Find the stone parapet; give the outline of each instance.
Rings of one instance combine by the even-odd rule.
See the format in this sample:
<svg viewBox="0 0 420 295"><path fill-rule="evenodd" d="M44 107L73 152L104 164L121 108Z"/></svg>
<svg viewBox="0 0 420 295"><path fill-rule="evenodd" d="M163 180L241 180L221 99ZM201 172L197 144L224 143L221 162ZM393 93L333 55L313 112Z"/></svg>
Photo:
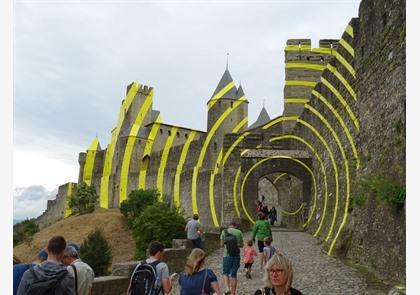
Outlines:
<svg viewBox="0 0 420 295"><path fill-rule="evenodd" d="M100 277L95 278L93 283L92 290L92 295L122 295L127 293L130 278L121 276L106 276Z"/></svg>

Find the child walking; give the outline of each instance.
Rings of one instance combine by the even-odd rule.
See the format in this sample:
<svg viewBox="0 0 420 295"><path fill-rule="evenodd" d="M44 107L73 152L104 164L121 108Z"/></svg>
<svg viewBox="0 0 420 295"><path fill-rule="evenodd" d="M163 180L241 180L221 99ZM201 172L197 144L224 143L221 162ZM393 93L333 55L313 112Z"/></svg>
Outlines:
<svg viewBox="0 0 420 295"><path fill-rule="evenodd" d="M265 245L263 249L263 265L265 265L274 254L275 254L276 250L274 246L271 246L272 241L273 241L271 237L265 237L264 240L264 245Z"/></svg>
<svg viewBox="0 0 420 295"><path fill-rule="evenodd" d="M247 279L251 279L251 273L252 265L254 261L254 256L257 256L256 251L253 246L253 242L252 240L248 240L247 245L244 249L244 262L245 266L244 266L246 274Z"/></svg>

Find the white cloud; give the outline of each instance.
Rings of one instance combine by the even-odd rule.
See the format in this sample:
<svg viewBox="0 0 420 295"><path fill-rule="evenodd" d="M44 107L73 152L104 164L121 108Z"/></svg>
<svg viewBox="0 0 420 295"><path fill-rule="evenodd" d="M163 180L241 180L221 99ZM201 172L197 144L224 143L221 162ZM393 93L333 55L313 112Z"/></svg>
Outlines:
<svg viewBox="0 0 420 295"><path fill-rule="evenodd" d="M69 182L77 182L78 176L78 164L76 160L73 164L68 164L62 161L35 152L15 150L13 156L14 160L13 183L13 187L17 188L22 186L23 188L35 185L41 185L50 191L57 188L60 185Z"/></svg>
<svg viewBox="0 0 420 295"><path fill-rule="evenodd" d="M42 214L45 210L47 206L47 200L54 199L57 193L57 189L50 191L44 187L39 185L34 186L24 187L19 187L14 189L13 202L13 220L23 220L29 218L33 218L37 217Z"/></svg>

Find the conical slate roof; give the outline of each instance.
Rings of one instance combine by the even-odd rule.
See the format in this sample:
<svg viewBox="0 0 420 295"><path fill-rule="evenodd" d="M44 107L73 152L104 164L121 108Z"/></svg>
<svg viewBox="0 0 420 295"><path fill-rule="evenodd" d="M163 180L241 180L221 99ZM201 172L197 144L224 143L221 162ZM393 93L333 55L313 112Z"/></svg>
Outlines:
<svg viewBox="0 0 420 295"><path fill-rule="evenodd" d="M87 150L88 151L92 151L101 150L101 148L98 137L96 136L92 141L90 145Z"/></svg>
<svg viewBox="0 0 420 295"><path fill-rule="evenodd" d="M244 96L245 96L242 86L243 85L240 85L236 93L236 99L239 99L243 97Z"/></svg>
<svg viewBox="0 0 420 295"><path fill-rule="evenodd" d="M225 87L231 83L233 83L233 80L230 73L228 69L226 69L214 92L212 96L212 98L221 90ZM233 86L228 92L222 95L223 98L228 98L235 99L236 97L236 93L237 91L236 86Z"/></svg>
<svg viewBox="0 0 420 295"><path fill-rule="evenodd" d="M261 126L265 124L271 120L269 116L267 111L266 111L265 107L263 107L257 119L248 129L251 129L256 127Z"/></svg>

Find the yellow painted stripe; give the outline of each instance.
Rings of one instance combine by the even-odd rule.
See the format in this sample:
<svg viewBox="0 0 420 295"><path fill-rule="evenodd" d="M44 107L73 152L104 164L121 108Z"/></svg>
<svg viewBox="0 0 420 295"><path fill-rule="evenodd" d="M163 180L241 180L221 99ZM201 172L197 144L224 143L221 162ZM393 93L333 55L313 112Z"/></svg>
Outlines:
<svg viewBox="0 0 420 295"><path fill-rule="evenodd" d="M310 149L317 159L320 165L323 174L324 184L324 206L323 211L320 222L318 228L315 233L314 236L318 236L319 233L322 227L327 209L328 197L328 190L327 175L325 167L323 162L317 151L315 149L311 144L301 137L293 135L282 135L284 136L275 137L270 139L270 142L279 140L288 139L293 139L298 141L304 144ZM336 190L337 195L336 196L338 199L338 190ZM338 178L337 180L337 189L338 187Z"/></svg>
<svg viewBox="0 0 420 295"><path fill-rule="evenodd" d="M344 215L342 221L338 230L331 244L328 253L329 256L331 254L336 242L339 235L341 231L345 224L347 218L347 214L350 196L350 188L349 171L347 157L340 140L336 133L332 127L324 117L316 110L307 104L305 107L313 113L322 121L333 136L339 148L342 157L344 162L346 182L346 191L345 202Z"/></svg>
<svg viewBox="0 0 420 295"><path fill-rule="evenodd" d="M338 188L339 190L338 175L338 170L335 159L334 154L333 154L331 149L324 138L322 136L312 125L305 121L298 118L297 122L305 126L311 130L322 143L327 151L332 163L334 172L336 187L336 196L334 208L333 218L326 238L325 241L328 241L331 236L335 223L337 215L338 207L339 193Z"/></svg>
<svg viewBox="0 0 420 295"><path fill-rule="evenodd" d="M357 76L356 75L355 69L353 67L344 57L337 52L336 56L335 56L338 61L342 64L353 77Z"/></svg>
<svg viewBox="0 0 420 295"><path fill-rule="evenodd" d="M254 164L247 172L245 175L241 185L241 202L243 210L250 222L254 224L255 222L250 215L247 210L244 202L243 195L244 187L246 182L249 175L256 167L269 160L282 158L289 159L298 163L301 165L310 173L314 187L313 204L314 204L312 212L313 214L314 209L316 206L316 195L317 189L316 180L312 170L304 163L301 161L297 159L293 158L289 156L272 156L263 159ZM312 214L311 213L308 219L304 224L303 226L306 227L309 223L312 216Z"/></svg>
<svg viewBox="0 0 420 295"><path fill-rule="evenodd" d="M155 139L161 123L162 122L162 118L160 114L159 114L153 125L151 130L148 136L143 153L143 155L141 161L142 161L145 156L149 156L150 157ZM146 187L147 166L145 169L140 169L138 187L139 188L145 189Z"/></svg>
<svg viewBox="0 0 420 295"><path fill-rule="evenodd" d="M353 30L353 29L351 25L348 25L345 30L352 38L354 37Z"/></svg>
<svg viewBox="0 0 420 295"><path fill-rule="evenodd" d="M267 129L271 127L272 126L284 121L296 121L298 118L298 116L293 116L283 117L283 116L268 122L265 126L264 124L263 129Z"/></svg>
<svg viewBox="0 0 420 295"><path fill-rule="evenodd" d="M341 44L354 58L354 50L352 46L346 41L342 38L339 40L339 44Z"/></svg>
<svg viewBox="0 0 420 295"><path fill-rule="evenodd" d="M108 208L109 196L108 188L109 186L109 179L111 172L112 166L115 147L122 124L125 117L126 110L130 107L131 103L140 87L140 84L134 83L130 88L127 94L126 98L121 105L117 123L117 126L112 130L111 135L111 139L110 143L107 147L104 163L103 173L101 178L100 197L100 208Z"/></svg>
<svg viewBox="0 0 420 295"><path fill-rule="evenodd" d="M312 48L312 50L310 51L317 53L326 54L330 55L335 56L337 53L336 49L329 48L325 48L324 47L320 48Z"/></svg>
<svg viewBox="0 0 420 295"><path fill-rule="evenodd" d="M240 213L237 198L237 190L238 180L241 173L241 168L240 166L237 170L234 180L233 191L233 197L235 210L237 214L238 217L240 217Z"/></svg>
<svg viewBox="0 0 420 295"><path fill-rule="evenodd" d="M171 131L171 134L168 138L165 145L164 149L162 153L160 164L158 171L157 180L157 188L160 193L159 197L159 201L162 201L164 192L163 189L163 178L166 167L168 156L178 129L177 127L172 127L170 133Z"/></svg>
<svg viewBox="0 0 420 295"><path fill-rule="evenodd" d="M221 149L218 155L213 171L210 176L209 189L209 196L210 212L212 217L213 223L215 227L219 227L220 226L218 220L215 208L214 201L214 178L216 173L217 175L222 159L223 153L223 149Z"/></svg>
<svg viewBox="0 0 420 295"><path fill-rule="evenodd" d="M312 94L319 99L327 106L337 119L343 129L350 144L356 164L356 169L359 169L360 164L360 160L358 154L353 138L350 133L348 129L340 115L335 109L328 101L325 97L324 97L318 92L314 90L313 89Z"/></svg>
<svg viewBox="0 0 420 295"><path fill-rule="evenodd" d="M232 81L224 87L217 93L212 97L208 103L208 109L212 108L221 97L229 91L235 86L233 81Z"/></svg>
<svg viewBox="0 0 420 295"><path fill-rule="evenodd" d="M68 183L66 197L66 202L65 217L67 217L71 215L71 209L69 205L70 204L70 200L72 195L72 183Z"/></svg>
<svg viewBox="0 0 420 295"><path fill-rule="evenodd" d="M286 104L305 104L309 102L309 99L305 98L285 98L284 101Z"/></svg>
<svg viewBox="0 0 420 295"><path fill-rule="evenodd" d="M285 67L286 69L290 69L299 68L315 70L319 71L323 71L326 67L325 65L320 64L301 62L303 63L290 62L286 62Z"/></svg>
<svg viewBox="0 0 420 295"><path fill-rule="evenodd" d="M284 176L288 174L286 173L282 173L274 179L273 184L276 184L279 179ZM270 142L274 139L273 138L269 140L271 141Z"/></svg>
<svg viewBox="0 0 420 295"><path fill-rule="evenodd" d="M352 87L336 68L328 64L327 67L328 70L336 76L339 80L345 87L351 96L356 102L357 100L356 94Z"/></svg>
<svg viewBox="0 0 420 295"><path fill-rule="evenodd" d="M282 214L290 216L296 215L298 213L303 209L304 205L304 203L302 203L300 207L295 211L294 212L290 212L282 210Z"/></svg>
<svg viewBox="0 0 420 295"><path fill-rule="evenodd" d="M299 86L314 87L318 83L316 82L310 81L292 80L286 80L285 83L286 86Z"/></svg>
<svg viewBox="0 0 420 295"><path fill-rule="evenodd" d="M248 116L247 116L243 118L235 127L232 131L231 133L237 133L248 121Z"/></svg>
<svg viewBox="0 0 420 295"><path fill-rule="evenodd" d="M193 141L196 134L196 131L192 130L189 134L185 143L183 147L177 167L174 182L174 203L176 207L179 207L180 201L180 197L179 193L180 189L180 175L181 175L186 158L191 142Z"/></svg>
<svg viewBox="0 0 420 295"><path fill-rule="evenodd" d="M325 78L321 77L321 83L323 83L338 99L343 106L350 117L353 123L357 130L359 130L359 123L356 117L344 98L338 90L328 81Z"/></svg>
<svg viewBox="0 0 420 295"><path fill-rule="evenodd" d="M229 148L223 158L222 165L223 166L224 166L228 159L230 155L233 151L236 146L247 136L251 133L249 132L245 132L240 136L235 140L235 141Z"/></svg>
<svg viewBox="0 0 420 295"><path fill-rule="evenodd" d="M120 189L119 202L121 202L127 199L127 192L129 169L133 150L136 143L138 133L141 127L145 117L149 109L151 108L153 99L153 90L151 90L138 112L134 122L130 130L129 136L126 143L124 153L123 159L121 167L120 185Z"/></svg>
<svg viewBox="0 0 420 295"><path fill-rule="evenodd" d="M311 45L300 45L300 48L299 45L288 45L285 47L285 51L310 51L311 49Z"/></svg>
<svg viewBox="0 0 420 295"><path fill-rule="evenodd" d="M92 175L94 166L95 156L96 158L97 149L99 145L99 141L97 137L95 137L88 149L86 155L86 159L83 171L83 180L86 184L91 185Z"/></svg>
<svg viewBox="0 0 420 295"><path fill-rule="evenodd" d="M260 144L255 147L258 149L262 147L262 144Z"/></svg>
<svg viewBox="0 0 420 295"><path fill-rule="evenodd" d="M234 102L231 108L227 109L216 121L207 134L201 150L199 156L197 164L194 168L193 176L192 181L192 209L194 214L198 214L198 210L196 192L196 184L199 170L201 167L209 144L214 135L218 128L230 113L234 111L238 106L246 101L244 96Z"/></svg>

